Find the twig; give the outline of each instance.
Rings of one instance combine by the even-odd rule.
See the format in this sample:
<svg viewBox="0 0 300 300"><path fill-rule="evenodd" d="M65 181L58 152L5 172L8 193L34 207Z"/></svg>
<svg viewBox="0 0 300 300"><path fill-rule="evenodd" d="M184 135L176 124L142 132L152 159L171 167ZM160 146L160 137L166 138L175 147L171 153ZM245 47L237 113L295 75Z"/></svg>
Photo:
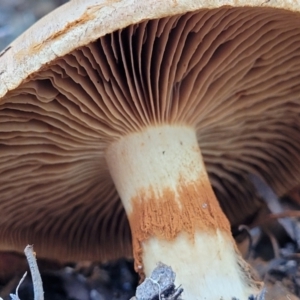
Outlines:
<svg viewBox="0 0 300 300"><path fill-rule="evenodd" d="M282 255L285 259L292 260L300 261L300 253L292 253L290 254L286 254Z"/></svg>
<svg viewBox="0 0 300 300"><path fill-rule="evenodd" d="M22 283L24 280L27 274L27 271L26 271L20 280L16 288L16 293L14 294L10 294L11 300L20 300L18 293L19 288ZM2 300L4 299L0 297L0 300Z"/></svg>
<svg viewBox="0 0 300 300"><path fill-rule="evenodd" d="M20 286L25 279L26 275L27 275L27 271L26 271L19 282L19 283L16 288L16 294L15 294L17 298L16 299L19 299L18 292ZM9 295L13 298L11 299L15 299L12 297L12 295Z"/></svg>
<svg viewBox="0 0 300 300"><path fill-rule="evenodd" d="M278 213L272 213L266 216L266 218L258 224L258 226L264 223L270 222L270 221L278 219L287 218L300 218L300 211L298 210L295 211L291 210L285 210L284 212Z"/></svg>
<svg viewBox="0 0 300 300"><path fill-rule="evenodd" d="M299 249L300 242L299 244L299 237L295 237L295 220L292 219L300 216L300 211L286 210L283 206L279 198L276 194L262 179L257 176L253 175L249 175L249 179L253 184L258 194L264 201L267 205L271 213L270 215L258 224L256 226L262 225L275 219L285 230L289 237L296 241Z"/></svg>
<svg viewBox="0 0 300 300"><path fill-rule="evenodd" d="M33 246L29 245L27 245L24 251L27 259L32 277L33 286L34 290L34 300L44 300L44 297L43 286L40 274L38 268L35 255L33 250Z"/></svg>
<svg viewBox="0 0 300 300"><path fill-rule="evenodd" d="M247 235L249 242L248 251L247 249L246 257L244 258L248 259L250 258L252 250L253 250L253 239L251 234L250 229L247 225L243 225L243 224L239 226L238 229L240 232L245 231Z"/></svg>
<svg viewBox="0 0 300 300"><path fill-rule="evenodd" d="M265 232L269 238L270 242L271 242L274 254L274 257L277 259L281 258L280 257L280 248L278 244L278 242L275 237L271 232L270 230L266 229L264 229Z"/></svg>

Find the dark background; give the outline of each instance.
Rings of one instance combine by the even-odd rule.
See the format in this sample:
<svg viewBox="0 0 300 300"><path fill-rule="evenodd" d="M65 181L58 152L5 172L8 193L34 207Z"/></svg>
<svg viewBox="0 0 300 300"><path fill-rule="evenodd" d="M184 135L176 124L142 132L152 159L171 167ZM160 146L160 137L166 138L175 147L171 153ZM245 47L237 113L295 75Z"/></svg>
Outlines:
<svg viewBox="0 0 300 300"><path fill-rule="evenodd" d="M24 31L28 28L39 19L62 4L68 2L65 0L0 0L0 51L2 50Z"/></svg>

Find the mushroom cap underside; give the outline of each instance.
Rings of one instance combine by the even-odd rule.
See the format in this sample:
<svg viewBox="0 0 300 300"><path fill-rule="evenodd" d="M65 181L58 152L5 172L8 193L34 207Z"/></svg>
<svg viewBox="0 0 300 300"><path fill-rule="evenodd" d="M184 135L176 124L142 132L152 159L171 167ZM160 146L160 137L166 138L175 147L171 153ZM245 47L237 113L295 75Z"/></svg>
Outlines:
<svg viewBox="0 0 300 300"><path fill-rule="evenodd" d="M281 196L299 182L300 115L300 17L297 12L267 7L234 7L204 8L191 4L190 9L185 6L188 1L178 1L173 14L158 13L147 18L138 10L128 18L133 24L111 32L92 36L92 41L62 56L56 54L47 61L41 59L33 63L33 71L21 79L5 72L1 87L5 86L11 89L0 101L0 237L2 250L22 250L27 243L33 243L40 256L62 259L106 259L131 254L131 242L130 231L126 216L109 173L104 156L108 145L121 137L149 126L172 124L194 126L211 182L225 212L234 226L252 217L261 205L249 178L249 174L259 175ZM25 60L22 53L9 52L19 46L22 37L0 57L0 61ZM58 34L54 39L37 48L40 54L57 43ZM67 53L66 41L59 41L62 52ZM117 13L125 14L114 7L118 2L111 3ZM6 85L8 77L15 83ZM93 5L93 13L98 12Z"/></svg>

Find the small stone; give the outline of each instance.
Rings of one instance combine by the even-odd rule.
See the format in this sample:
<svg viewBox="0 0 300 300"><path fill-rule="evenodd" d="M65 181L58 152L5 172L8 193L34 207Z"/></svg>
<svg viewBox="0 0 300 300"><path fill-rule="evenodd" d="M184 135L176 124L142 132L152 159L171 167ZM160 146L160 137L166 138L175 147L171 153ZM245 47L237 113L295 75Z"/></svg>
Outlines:
<svg viewBox="0 0 300 300"><path fill-rule="evenodd" d="M175 289L175 284L174 284L176 276L171 267L165 265L161 263L156 267L149 278L147 277L142 284L138 286L136 293L136 300L140 300L171 299L179 299L180 294L182 293L183 289Z"/></svg>

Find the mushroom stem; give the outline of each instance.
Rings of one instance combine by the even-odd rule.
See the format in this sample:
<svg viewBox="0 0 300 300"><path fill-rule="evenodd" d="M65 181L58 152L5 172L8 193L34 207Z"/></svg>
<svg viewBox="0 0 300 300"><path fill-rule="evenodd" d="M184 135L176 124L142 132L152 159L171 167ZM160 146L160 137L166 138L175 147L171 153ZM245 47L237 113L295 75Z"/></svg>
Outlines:
<svg viewBox="0 0 300 300"><path fill-rule="evenodd" d="M251 295L257 293L260 285L252 279L246 264L239 255L230 231L230 224L221 209L211 187L198 144L195 131L192 127L161 125L147 128L140 132L130 134L111 144L107 150L106 157L111 174L128 216L132 232L135 267L141 275L149 276L158 263L161 262L172 267L176 274L176 283L184 288L184 299L221 299L228 300L233 298L246 299Z"/></svg>

